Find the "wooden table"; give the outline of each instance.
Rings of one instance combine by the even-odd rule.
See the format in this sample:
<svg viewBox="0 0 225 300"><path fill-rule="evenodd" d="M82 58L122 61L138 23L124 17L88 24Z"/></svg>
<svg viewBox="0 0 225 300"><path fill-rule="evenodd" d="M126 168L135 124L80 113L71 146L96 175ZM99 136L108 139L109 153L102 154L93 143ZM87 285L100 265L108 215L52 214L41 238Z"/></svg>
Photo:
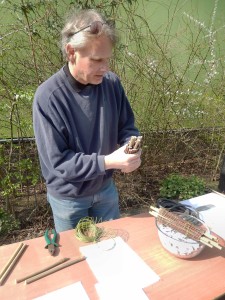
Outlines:
<svg viewBox="0 0 225 300"><path fill-rule="evenodd" d="M174 257L163 249L159 241L155 225L155 219L147 213L127 217L112 221L103 223L104 228L111 228L117 231L118 235L124 238L132 249L160 276L160 280L152 285L144 289L150 300L176 300L180 299L205 300L211 300L225 292L225 249L220 250L207 248L199 255L195 258L187 260L180 259ZM86 261L81 262L27 285L23 283L16 284L14 280L47 266L64 257L74 258L80 255L79 246L87 245L77 240L72 229L60 234L59 247L58 252L55 257L50 256L45 248L45 241L43 237L25 241L28 247L14 269L5 282L0 288L0 299L4 300L17 299L30 299L58 289L81 280L83 286L91 300L99 299L94 286L96 280ZM0 270L1 270L17 248L19 243L16 243L0 247Z"/></svg>

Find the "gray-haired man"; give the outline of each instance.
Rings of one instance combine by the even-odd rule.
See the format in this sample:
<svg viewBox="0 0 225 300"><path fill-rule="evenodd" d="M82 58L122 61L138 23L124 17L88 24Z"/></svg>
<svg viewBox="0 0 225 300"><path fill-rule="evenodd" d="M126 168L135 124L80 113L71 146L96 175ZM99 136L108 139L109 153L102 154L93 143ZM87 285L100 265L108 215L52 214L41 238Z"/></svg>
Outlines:
<svg viewBox="0 0 225 300"><path fill-rule="evenodd" d="M36 141L38 149L42 173L46 181L48 200L52 209L56 230L58 232L74 228L81 218L89 216L99 221L114 219L119 217L118 193L112 178L114 168L126 173L132 172L141 165L141 150L134 154L126 154L124 150L130 137L140 135L134 124L134 116L120 81L116 75L109 71L109 63L116 40L115 31L96 10L84 10L74 14L68 20L62 32L62 51L67 62L59 71L38 87L35 95L33 107L33 118Z"/></svg>

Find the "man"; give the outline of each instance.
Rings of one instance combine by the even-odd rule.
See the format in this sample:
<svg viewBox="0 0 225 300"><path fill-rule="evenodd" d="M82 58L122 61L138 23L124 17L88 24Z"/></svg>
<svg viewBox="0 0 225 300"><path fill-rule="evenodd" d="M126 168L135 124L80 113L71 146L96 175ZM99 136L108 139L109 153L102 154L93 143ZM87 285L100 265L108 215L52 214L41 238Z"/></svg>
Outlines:
<svg viewBox="0 0 225 300"><path fill-rule="evenodd" d="M100 14L93 10L84 10L74 14L70 17L62 31L62 52L67 61L64 67L46 81L39 86L35 94L33 106L33 115L34 129L41 167L43 176L46 180L47 192L47 197L52 209L55 226L57 232L74 228L81 218L88 216L92 217L97 221L104 221L119 218L118 192L112 179L113 170L117 169L127 173L137 170L141 163L141 150L135 154L126 154L124 150L130 137L140 135L134 124L134 116L122 86L117 76L109 70L109 63L116 40L115 30L107 23Z"/></svg>

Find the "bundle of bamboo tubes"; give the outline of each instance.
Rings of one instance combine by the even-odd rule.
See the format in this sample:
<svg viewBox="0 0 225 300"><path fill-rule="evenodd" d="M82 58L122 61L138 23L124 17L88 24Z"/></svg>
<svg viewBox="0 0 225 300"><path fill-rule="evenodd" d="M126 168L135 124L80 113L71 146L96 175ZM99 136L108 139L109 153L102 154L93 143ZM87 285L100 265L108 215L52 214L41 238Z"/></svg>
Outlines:
<svg viewBox="0 0 225 300"><path fill-rule="evenodd" d="M125 149L125 153L129 154L133 154L139 151L140 147L141 149L142 136L131 136L131 137Z"/></svg>
<svg viewBox="0 0 225 300"><path fill-rule="evenodd" d="M222 248L219 242L218 238L210 234L209 230L204 226L202 226L196 225L191 222L186 219L188 218L183 218L181 214L179 215L173 212L172 212L165 208L158 208L151 206L150 205L150 209L149 213L158 219L158 221L162 223L164 226L168 226L173 229L196 241L200 241L203 245L204 244L210 248L215 247L221 250Z"/></svg>

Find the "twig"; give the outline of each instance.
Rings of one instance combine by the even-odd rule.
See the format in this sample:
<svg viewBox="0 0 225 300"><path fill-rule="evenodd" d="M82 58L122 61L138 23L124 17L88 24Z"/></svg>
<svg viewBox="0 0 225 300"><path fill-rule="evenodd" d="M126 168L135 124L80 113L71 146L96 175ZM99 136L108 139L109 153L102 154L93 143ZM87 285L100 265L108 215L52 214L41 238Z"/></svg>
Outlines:
<svg viewBox="0 0 225 300"><path fill-rule="evenodd" d="M31 218L33 214L38 208L39 207L35 207L27 218L26 220L29 221Z"/></svg>
<svg viewBox="0 0 225 300"><path fill-rule="evenodd" d="M67 262L54 268L47 270L49 271L43 272L41 273L36 276L31 277L24 282L27 284L28 284L40 279L44 277L60 270L67 267L82 261L86 259L86 257L82 256L84 257L81 257L77 259L70 261Z"/></svg>

